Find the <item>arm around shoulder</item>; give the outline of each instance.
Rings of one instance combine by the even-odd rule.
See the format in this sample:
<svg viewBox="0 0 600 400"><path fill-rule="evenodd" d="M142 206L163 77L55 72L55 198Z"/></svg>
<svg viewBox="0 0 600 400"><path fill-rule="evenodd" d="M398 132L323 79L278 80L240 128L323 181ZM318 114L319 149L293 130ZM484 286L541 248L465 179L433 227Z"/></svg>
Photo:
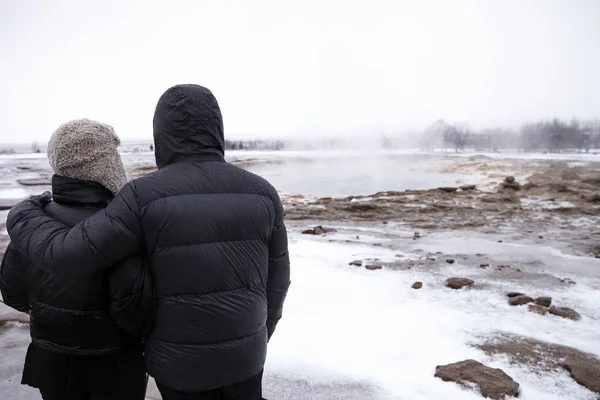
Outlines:
<svg viewBox="0 0 600 400"><path fill-rule="evenodd" d="M7 222L8 231L12 241L39 267L55 275L70 277L106 269L136 253L143 241L140 212L134 182L129 182L104 211L99 212L71 228L47 215L39 202L31 199L20 203L10 211Z"/></svg>

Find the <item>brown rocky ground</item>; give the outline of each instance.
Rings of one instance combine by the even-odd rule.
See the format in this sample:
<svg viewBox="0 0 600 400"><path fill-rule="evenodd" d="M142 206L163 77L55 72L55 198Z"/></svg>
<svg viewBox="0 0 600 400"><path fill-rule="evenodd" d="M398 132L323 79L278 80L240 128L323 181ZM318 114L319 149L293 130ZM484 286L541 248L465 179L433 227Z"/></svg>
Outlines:
<svg viewBox="0 0 600 400"><path fill-rule="evenodd" d="M596 393L600 394L600 359L594 356L580 351L574 348L540 341L529 338L510 335L501 335L476 346L489 355L503 355L509 357L511 362L529 366L540 371L565 370L581 385Z"/></svg>
<svg viewBox="0 0 600 400"><path fill-rule="evenodd" d="M282 196L287 221L344 221L348 223L361 223L398 221L414 229L441 231L466 229L487 233L493 233L507 229L517 232L530 233L541 239L546 232L550 238L553 234L563 242L572 244L585 254L592 254L600 257L600 246L598 242L600 235L600 164L596 163L585 167L571 166L565 162L547 162L540 166L528 167L531 174L520 190L499 187L496 191L462 190L450 191L446 188L427 190L409 190L401 192L382 192L367 196L352 196L341 198L312 198L301 195ZM579 225L583 220L591 229Z"/></svg>

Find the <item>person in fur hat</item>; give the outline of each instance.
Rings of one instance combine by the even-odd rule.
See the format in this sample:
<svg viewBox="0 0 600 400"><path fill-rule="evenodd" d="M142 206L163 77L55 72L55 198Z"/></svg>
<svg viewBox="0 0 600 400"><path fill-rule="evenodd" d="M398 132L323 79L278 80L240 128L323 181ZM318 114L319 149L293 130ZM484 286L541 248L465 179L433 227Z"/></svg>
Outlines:
<svg viewBox="0 0 600 400"><path fill-rule="evenodd" d="M31 316L30 330L32 341L26 355L22 383L39 389L44 400L144 400L146 387L146 373L141 338L149 332L153 323L155 304L150 277L145 264L140 257L132 257L111 269L83 274L75 278L60 278L40 268L13 245L9 245L0 266L0 290L6 304ZM86 119L69 121L60 126L48 142L48 160L54 172L52 179L53 201L44 206L46 212L67 225L73 226L107 206L128 180L117 149L120 142L112 126Z"/></svg>

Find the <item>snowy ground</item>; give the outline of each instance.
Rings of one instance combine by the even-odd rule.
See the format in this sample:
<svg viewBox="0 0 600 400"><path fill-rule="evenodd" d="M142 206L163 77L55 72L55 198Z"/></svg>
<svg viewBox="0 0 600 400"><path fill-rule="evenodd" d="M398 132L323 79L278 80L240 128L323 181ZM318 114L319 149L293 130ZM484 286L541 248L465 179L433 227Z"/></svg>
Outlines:
<svg viewBox="0 0 600 400"><path fill-rule="evenodd" d="M339 231L325 236L301 235L301 230L313 225L312 221L290 221L288 225L292 266L292 283L282 320L270 344L265 377L265 397L271 400L394 399L479 399L480 394L434 378L435 366L472 358L492 367L501 368L521 384L521 400L598 399L597 395L580 386L563 370L544 372L509 362L507 358L488 356L474 346L499 333L510 333L573 347L600 357L600 259L579 256L560 244L560 238L535 241L520 236L470 231L429 231L418 240L412 240L413 230L400 221L387 224L327 222ZM40 399L36 392L19 384L24 352L29 341L26 326L10 323L0 328L0 399ZM521 291L533 296L549 295L558 304L576 309L583 317L579 322L551 316L543 316L528 312L526 306L510 307L505 294L510 291ZM430 172L443 180L471 179L479 181L487 173L483 171L441 171L450 164L444 159L419 165L414 175L429 163ZM317 180L315 173L325 165L320 163L307 175L294 160L293 167L260 163L256 169L275 176L296 170L297 180ZM396 175L409 174L404 163L385 161L380 171L386 180L401 187L410 181ZM347 264L357 259L392 265L416 263L414 267L388 268L375 272ZM443 281L454 276L475 279L474 287L457 291L446 288ZM0 156L0 167L12 172L16 163L29 163L44 169L44 158L8 160ZM4 176L5 198L14 196L9 190L32 190L10 184L11 178ZM581 233L589 234L599 226L597 217L589 217ZM338 183L332 187L341 192L363 180L346 171L356 181ZM128 155L130 165L149 162L149 155ZM232 156L246 159L269 158L265 153L243 153ZM439 186L439 182L427 175L419 175L431 187ZM410 289L414 281L423 281L422 290ZM510 263L510 268L497 272L493 266ZM561 283L558 278L571 278L576 284ZM315 188L333 188L321 180ZM338 180L340 170L325 175ZM491 270L480 269L480 263L492 264ZM159 398L151 386L148 396L153 399ZM429 266L422 264L430 257L436 258ZM587 162L585 155L572 161ZM450 257L456 260L453 265L445 262ZM10 311L0 308L0 315ZM353 186L358 193L364 188ZM536 206L525 202L524 207ZM512 161L504 163L512 168Z"/></svg>

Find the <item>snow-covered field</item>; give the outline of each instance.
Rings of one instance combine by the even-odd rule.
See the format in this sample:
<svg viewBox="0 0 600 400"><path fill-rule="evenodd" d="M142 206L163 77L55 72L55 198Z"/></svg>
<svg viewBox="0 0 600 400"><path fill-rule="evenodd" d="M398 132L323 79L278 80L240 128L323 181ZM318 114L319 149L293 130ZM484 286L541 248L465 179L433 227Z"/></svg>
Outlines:
<svg viewBox="0 0 600 400"><path fill-rule="evenodd" d="M501 232L431 230L417 240L412 240L413 229L400 221L365 223L330 222L339 232L321 236L301 235L301 231L314 223L295 220L288 223L292 269L292 283L282 320L270 344L265 376L265 397L270 400L401 399L479 399L478 393L434 377L435 366L472 358L492 367L501 368L521 385L520 398L526 400L597 399L598 395L577 384L564 369L545 371L511 362L507 357L487 355L476 347L491 336L508 333L570 346L600 357L600 259L579 256L558 242L529 240L514 235L501 237ZM282 192L338 196L372 193L383 190L422 189L461 182L476 183L489 176L485 171L447 169L465 158L415 158L415 154L372 155L293 152L232 152L229 159L250 162L249 169L269 178ZM28 340L27 328L16 322L0 327L0 399L40 399L36 392L19 384L21 367ZM31 157L0 156L0 169L13 175L0 178L0 198L17 198L40 191L46 187L25 187L14 184L16 172L21 179L48 173L46 159L35 154ZM527 306L509 306L506 292L519 291L534 296L552 295L554 303L577 310L583 317L578 321L527 312ZM475 280L473 287L458 290L445 288L445 279L457 276ZM151 163L151 153L124 155L128 167ZM589 216L581 228L581 235L591 235L600 230L599 218ZM348 264L357 259L384 264L383 270L371 271ZM568 155L567 161L585 164L600 155ZM514 167L513 158L508 157L493 168ZM425 283L420 291L410 288L416 280ZM496 264L511 264L507 270L495 271ZM384 267L399 262L412 267L392 268ZM149 388L148 398L159 398L154 388ZM562 284L558 278L569 278L577 284ZM534 207L538 202L525 201L522 207ZM491 271L480 268L482 263L492 264ZM40 170L16 170L17 165ZM430 266L421 266L429 258L435 259ZM0 307L0 316L10 311ZM456 260L453 264L445 263L449 257ZM0 218L4 221L7 213L2 211ZM540 160L548 155L535 155Z"/></svg>

